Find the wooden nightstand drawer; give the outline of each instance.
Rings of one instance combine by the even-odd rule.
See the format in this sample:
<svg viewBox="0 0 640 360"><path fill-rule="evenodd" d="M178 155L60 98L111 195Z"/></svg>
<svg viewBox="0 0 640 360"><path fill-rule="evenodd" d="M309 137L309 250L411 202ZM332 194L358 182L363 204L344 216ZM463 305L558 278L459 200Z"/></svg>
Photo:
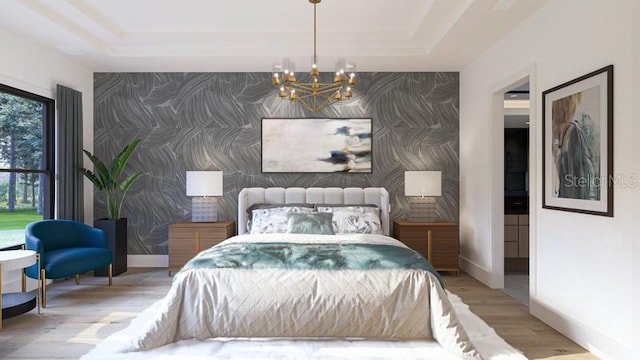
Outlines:
<svg viewBox="0 0 640 360"><path fill-rule="evenodd" d="M201 251L213 246L234 235L235 235L235 223L231 221L219 221L221 222L198 223L186 222L173 224L169 226L169 237L168 241L169 247L169 275L173 271L177 271L188 261Z"/></svg>
<svg viewBox="0 0 640 360"><path fill-rule="evenodd" d="M201 227L196 228L180 227L173 228L169 227L169 237L175 239L194 239L194 233L198 233L201 239L217 239L221 241L227 239L229 236L229 232L227 228L219 227L221 228L215 227L216 228L211 227L207 228Z"/></svg>
<svg viewBox="0 0 640 360"><path fill-rule="evenodd" d="M394 237L413 249L421 253L425 258L429 259L436 270L441 271L454 271L458 274L459 240L459 232L457 224L446 222L416 222L400 220L393 222L393 231ZM431 234L430 238L431 243L429 245L429 234Z"/></svg>

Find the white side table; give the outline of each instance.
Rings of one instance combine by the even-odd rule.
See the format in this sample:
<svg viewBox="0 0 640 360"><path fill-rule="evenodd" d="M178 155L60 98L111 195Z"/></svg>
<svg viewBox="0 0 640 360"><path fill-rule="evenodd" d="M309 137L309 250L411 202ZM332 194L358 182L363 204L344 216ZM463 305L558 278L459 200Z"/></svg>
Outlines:
<svg viewBox="0 0 640 360"><path fill-rule="evenodd" d="M26 292L26 280L24 272L22 270L22 292L16 293L8 293L0 295L0 307L2 310L2 316L0 316L0 332L2 329L2 319L9 318L30 311L38 304L38 313L40 313L39 299L40 285L40 279L38 279L38 288L36 292ZM14 270L23 269L39 262L39 256L34 250L10 250L8 251L0 251L0 293L2 288L2 272Z"/></svg>

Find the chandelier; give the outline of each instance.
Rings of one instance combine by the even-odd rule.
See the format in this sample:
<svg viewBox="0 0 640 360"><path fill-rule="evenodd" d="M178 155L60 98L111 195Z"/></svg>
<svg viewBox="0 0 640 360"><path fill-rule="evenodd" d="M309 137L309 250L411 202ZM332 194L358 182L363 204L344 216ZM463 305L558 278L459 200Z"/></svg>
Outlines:
<svg viewBox="0 0 640 360"><path fill-rule="evenodd" d="M317 31L316 6L322 0L309 0L313 5L313 14L314 18L313 31L314 38L312 64L311 69L309 72L310 77L309 82L297 81L295 74L295 63L286 59L280 64L274 64L272 82L274 86L278 88L278 95L280 99L301 103L306 109L316 112L331 104L344 99L350 99L352 95L351 87L356 84L355 67L353 63L348 64L343 60L337 60L335 67L335 73L333 76L333 82L323 82L319 80L320 74L318 69L317 54Z"/></svg>

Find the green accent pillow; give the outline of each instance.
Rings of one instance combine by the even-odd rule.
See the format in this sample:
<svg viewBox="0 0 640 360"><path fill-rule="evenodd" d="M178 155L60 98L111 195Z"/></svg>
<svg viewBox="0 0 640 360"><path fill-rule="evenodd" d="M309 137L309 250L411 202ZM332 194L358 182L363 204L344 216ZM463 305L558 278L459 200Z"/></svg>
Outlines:
<svg viewBox="0 0 640 360"><path fill-rule="evenodd" d="M303 234L317 234L334 235L332 222L333 214L331 213L288 213L287 230L288 233Z"/></svg>

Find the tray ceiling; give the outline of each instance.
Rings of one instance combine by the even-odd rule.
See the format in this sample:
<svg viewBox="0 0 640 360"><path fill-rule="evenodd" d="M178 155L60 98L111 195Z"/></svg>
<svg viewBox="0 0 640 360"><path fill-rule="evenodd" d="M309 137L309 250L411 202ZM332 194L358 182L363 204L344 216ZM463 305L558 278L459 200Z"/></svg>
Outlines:
<svg viewBox="0 0 640 360"><path fill-rule="evenodd" d="M33 39L66 55L95 71L271 71L271 64L285 57L295 59L299 71L305 71L310 64L313 42L312 32L313 6L306 0L78 0L3 0L0 15L0 28ZM371 0L323 0L318 6L318 50L320 71L331 71L335 60L341 57L356 60L359 71L458 71L543 5L547 0L411 0L393 1Z"/></svg>

